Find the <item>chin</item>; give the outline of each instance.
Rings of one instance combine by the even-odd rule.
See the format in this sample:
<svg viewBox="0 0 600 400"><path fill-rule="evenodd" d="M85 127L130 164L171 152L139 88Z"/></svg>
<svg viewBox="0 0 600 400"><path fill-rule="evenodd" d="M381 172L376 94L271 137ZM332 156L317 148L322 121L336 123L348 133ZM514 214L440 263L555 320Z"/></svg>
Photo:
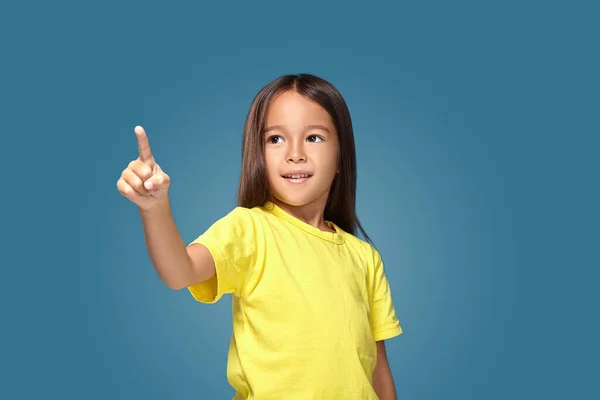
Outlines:
<svg viewBox="0 0 600 400"><path fill-rule="evenodd" d="M298 187L291 190L285 187L273 187L272 195L278 201L292 207L300 207L315 203L328 196L328 191L323 192L320 190L314 190L314 188L305 187L305 188Z"/></svg>
<svg viewBox="0 0 600 400"><path fill-rule="evenodd" d="M288 198L280 196L275 196L275 197L278 201L290 206L296 207L300 207L310 203L312 201L308 200L295 198Z"/></svg>
<svg viewBox="0 0 600 400"><path fill-rule="evenodd" d="M282 196L278 194L273 195L278 201L290 206L295 207L301 207L313 203L318 202L321 197L319 196Z"/></svg>

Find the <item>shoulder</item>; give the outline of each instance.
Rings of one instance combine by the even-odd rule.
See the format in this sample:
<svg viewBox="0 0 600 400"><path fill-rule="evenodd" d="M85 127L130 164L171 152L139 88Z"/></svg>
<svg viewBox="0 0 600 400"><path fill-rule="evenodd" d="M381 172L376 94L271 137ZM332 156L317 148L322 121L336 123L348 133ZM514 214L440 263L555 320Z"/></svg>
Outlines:
<svg viewBox="0 0 600 400"><path fill-rule="evenodd" d="M229 212L220 219L222 221L228 221L232 223L249 224L254 223L257 219L261 218L260 211L257 210L257 208L249 208L238 206L229 211Z"/></svg>
<svg viewBox="0 0 600 400"><path fill-rule="evenodd" d="M219 235L246 236L251 233L255 232L256 228L258 216L250 209L238 206L234 208L214 221L205 234Z"/></svg>
<svg viewBox="0 0 600 400"><path fill-rule="evenodd" d="M377 265L382 263L381 256L378 250L370 243L348 232L342 231L342 233L344 236L344 240L345 244L351 248L353 252L357 254L364 263L364 264L370 268L374 268L378 266Z"/></svg>
<svg viewBox="0 0 600 400"><path fill-rule="evenodd" d="M237 206L224 216L219 222L221 224L241 233L245 233L247 234L260 232L266 228L269 215L262 207L258 206L252 208Z"/></svg>

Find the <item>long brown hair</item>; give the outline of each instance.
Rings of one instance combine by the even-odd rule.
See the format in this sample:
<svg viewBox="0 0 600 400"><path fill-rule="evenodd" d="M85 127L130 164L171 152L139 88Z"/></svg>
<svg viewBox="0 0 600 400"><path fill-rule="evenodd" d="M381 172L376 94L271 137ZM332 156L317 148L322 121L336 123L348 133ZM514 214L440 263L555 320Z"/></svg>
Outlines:
<svg viewBox="0 0 600 400"><path fill-rule="evenodd" d="M293 90L320 105L329 113L337 132L340 146L339 159L340 173L334 178L324 212L325 220L331 221L345 231L355 235L359 229L367 241L372 242L361 225L355 211L356 197L356 182L357 178L356 157L353 128L350 114L346 103L339 91L330 83L319 77L307 74L281 76L264 86L255 97L249 110L244 127L242 151L242 164L238 196L238 206L249 208L262 205L273 199L268 187L267 173L265 165L263 132L267 110L274 97L283 92Z"/></svg>

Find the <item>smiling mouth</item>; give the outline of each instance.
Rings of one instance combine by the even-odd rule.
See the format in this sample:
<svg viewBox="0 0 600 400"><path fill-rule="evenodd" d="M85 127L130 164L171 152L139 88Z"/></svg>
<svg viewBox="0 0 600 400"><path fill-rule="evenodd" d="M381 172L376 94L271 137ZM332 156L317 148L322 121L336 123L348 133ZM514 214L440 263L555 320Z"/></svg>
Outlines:
<svg viewBox="0 0 600 400"><path fill-rule="evenodd" d="M313 175L309 174L301 173L303 174L296 174L282 175L283 178L290 179L298 179L309 178Z"/></svg>

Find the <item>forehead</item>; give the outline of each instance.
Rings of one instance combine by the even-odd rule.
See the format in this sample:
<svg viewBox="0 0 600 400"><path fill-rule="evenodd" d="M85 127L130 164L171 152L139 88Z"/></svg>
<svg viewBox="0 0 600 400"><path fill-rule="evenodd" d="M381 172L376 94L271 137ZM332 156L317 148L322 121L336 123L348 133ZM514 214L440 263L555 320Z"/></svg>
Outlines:
<svg viewBox="0 0 600 400"><path fill-rule="evenodd" d="M266 125L293 125L322 124L332 127L333 125L331 118L327 111L317 103L294 91L287 91L280 94L273 99L267 111L266 120Z"/></svg>

